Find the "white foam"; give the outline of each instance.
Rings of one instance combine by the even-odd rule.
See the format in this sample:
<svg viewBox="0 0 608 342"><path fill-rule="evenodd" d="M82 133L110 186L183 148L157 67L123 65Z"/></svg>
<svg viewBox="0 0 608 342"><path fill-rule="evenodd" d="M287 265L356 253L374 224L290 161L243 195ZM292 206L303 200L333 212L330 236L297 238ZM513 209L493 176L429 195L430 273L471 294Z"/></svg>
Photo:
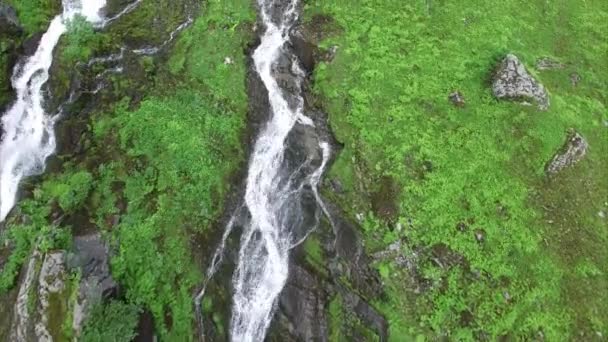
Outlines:
<svg viewBox="0 0 608 342"><path fill-rule="evenodd" d="M16 100L12 106L2 117L2 127L4 131L0 147L0 222L4 220L14 205L19 184L24 177L40 173L44 170L45 159L54 152L56 144L53 128L53 118L45 112L43 107L44 99L42 88L49 78L49 72L53 59L53 51L60 38L67 31L66 22L79 13L93 23L100 23L102 19L99 14L101 8L105 6L105 0L63 0L63 13L52 20L47 30L40 40L37 50L26 62L15 67L11 81L17 96Z"/></svg>

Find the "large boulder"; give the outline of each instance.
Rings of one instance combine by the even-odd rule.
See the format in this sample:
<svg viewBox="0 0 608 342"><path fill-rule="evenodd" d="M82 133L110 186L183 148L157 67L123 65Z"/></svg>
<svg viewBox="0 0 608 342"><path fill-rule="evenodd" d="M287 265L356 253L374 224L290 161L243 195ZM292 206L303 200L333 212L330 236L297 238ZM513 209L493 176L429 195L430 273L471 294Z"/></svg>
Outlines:
<svg viewBox="0 0 608 342"><path fill-rule="evenodd" d="M8 36L22 33L22 30L16 11L10 6L1 2L0 3L0 37Z"/></svg>
<svg viewBox="0 0 608 342"><path fill-rule="evenodd" d="M494 96L498 99L502 99L518 101L525 103L535 102L541 110L545 110L550 106L549 97L545 87L532 77L518 57L512 54L508 54L502 61L494 73L492 88Z"/></svg>
<svg viewBox="0 0 608 342"><path fill-rule="evenodd" d="M579 162L586 155L589 145L582 135L576 132L571 132L563 146L547 165L546 170L548 174L555 174L567 167L571 166Z"/></svg>

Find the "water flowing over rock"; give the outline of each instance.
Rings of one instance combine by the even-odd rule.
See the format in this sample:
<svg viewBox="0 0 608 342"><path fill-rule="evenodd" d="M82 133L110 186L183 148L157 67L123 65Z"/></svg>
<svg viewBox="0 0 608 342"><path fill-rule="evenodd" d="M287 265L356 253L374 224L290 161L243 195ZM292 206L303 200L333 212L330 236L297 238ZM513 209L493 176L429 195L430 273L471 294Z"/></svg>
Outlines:
<svg viewBox="0 0 608 342"><path fill-rule="evenodd" d="M79 14L96 25L103 22L98 13L105 4L105 0L63 0L63 13L52 20L48 29L41 38L35 54L15 67L12 80L12 85L17 94L17 99L11 108L2 116L2 127L4 131L0 145L0 222L4 220L15 203L19 184L24 177L41 173L44 169L45 159L54 152L56 143L53 129L55 118L45 112L43 87L49 78L49 72L53 59L53 51L60 38L67 30L66 22Z"/></svg>
<svg viewBox="0 0 608 342"><path fill-rule="evenodd" d="M546 168L547 173L551 174L555 174L568 167L572 166L582 160L586 154L589 146L586 140L579 133L571 132L568 137L565 143L558 153L553 158Z"/></svg>
<svg viewBox="0 0 608 342"><path fill-rule="evenodd" d="M537 81L531 76L517 56L509 53L503 60L495 72L493 79L492 90L495 97L499 99L503 99L527 102L528 101L536 102L541 111L548 109L550 103L548 94L544 86Z"/></svg>
<svg viewBox="0 0 608 342"><path fill-rule="evenodd" d="M298 20L299 3L295 0L291 1L258 0L259 10L264 29L259 45L252 54L254 70L260 78L250 76L250 81L266 89L266 93L256 90L255 97L266 95L267 100L262 100L251 108L256 111L253 121L260 117L258 136L251 152L243 204L237 210L228 224L224 236L208 271L208 278L212 277L223 255L227 239L233 230L242 231L237 263L232 282L234 289L230 335L231 341L263 341L276 309L279 295L288 280L289 258L290 250L302 243L311 231L316 228L323 211L323 205L317 192L317 187L331 154L331 148L312 118L305 114L305 101L303 95L303 81L306 75L300 60L293 50L289 32ZM204 288L197 300L204 294Z"/></svg>

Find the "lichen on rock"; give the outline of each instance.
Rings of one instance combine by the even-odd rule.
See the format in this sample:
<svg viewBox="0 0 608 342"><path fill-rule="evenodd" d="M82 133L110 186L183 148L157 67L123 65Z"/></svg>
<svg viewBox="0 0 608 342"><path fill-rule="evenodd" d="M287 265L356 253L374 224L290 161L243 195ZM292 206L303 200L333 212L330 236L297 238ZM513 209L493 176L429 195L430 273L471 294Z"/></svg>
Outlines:
<svg viewBox="0 0 608 342"><path fill-rule="evenodd" d="M498 99L521 101L526 104L530 101L537 103L539 109L544 110L548 109L550 102L548 93L544 86L532 77L518 57L512 54L508 54L502 61L496 70L494 74L492 86L493 95Z"/></svg>
<svg viewBox="0 0 608 342"><path fill-rule="evenodd" d="M587 152L589 146L585 138L577 132L572 131L569 135L565 143L558 153L557 152L547 166L546 170L548 174L555 174L566 168L571 166L583 159Z"/></svg>

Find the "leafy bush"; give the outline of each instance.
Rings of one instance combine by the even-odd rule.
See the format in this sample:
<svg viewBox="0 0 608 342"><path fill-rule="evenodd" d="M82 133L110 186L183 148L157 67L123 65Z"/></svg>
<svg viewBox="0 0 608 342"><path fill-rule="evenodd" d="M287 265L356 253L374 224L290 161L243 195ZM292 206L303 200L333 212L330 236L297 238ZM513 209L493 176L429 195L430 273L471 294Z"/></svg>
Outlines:
<svg viewBox="0 0 608 342"><path fill-rule="evenodd" d="M84 325L82 335L80 340L84 342L104 342L108 341L117 342L131 342L136 335L136 330L140 310L137 306L130 304L126 304L120 301L112 301L105 304L96 304L92 309L89 317Z"/></svg>
<svg viewBox="0 0 608 342"><path fill-rule="evenodd" d="M61 209L67 212L71 212L80 208L84 203L88 196L93 184L93 177L88 171L79 171L74 173L69 173L62 175L56 179L48 181L43 184L41 196L50 200L56 200Z"/></svg>
<svg viewBox="0 0 608 342"><path fill-rule="evenodd" d="M96 33L91 23L88 22L84 17L77 15L67 23L68 30L64 37L65 41L62 51L62 61L63 65L74 65L75 62L88 60L95 49L101 42L102 36Z"/></svg>

